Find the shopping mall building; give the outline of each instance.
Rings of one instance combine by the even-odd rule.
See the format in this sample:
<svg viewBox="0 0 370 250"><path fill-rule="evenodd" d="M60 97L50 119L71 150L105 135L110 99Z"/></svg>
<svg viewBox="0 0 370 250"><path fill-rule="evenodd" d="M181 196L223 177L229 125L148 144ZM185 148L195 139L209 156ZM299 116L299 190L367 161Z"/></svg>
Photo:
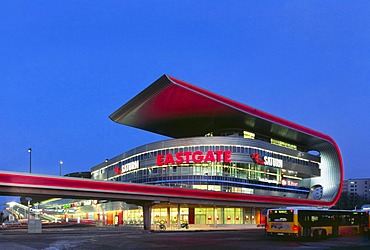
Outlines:
<svg viewBox="0 0 370 250"><path fill-rule="evenodd" d="M166 186L184 189L198 189L210 192L241 193L247 195L244 206L236 207L215 204L211 205L195 204L171 204L159 203L152 207L152 223L155 224L157 220L176 221L179 208L182 221L186 221L190 224L258 224L263 222L263 211L277 203L281 204L286 198L291 204L307 206L313 204L329 207L335 204L341 191L343 176L343 167L339 148L332 138L321 133L207 91L169 76L164 75L109 116L117 123L148 131L169 137L170 139L140 146L103 162L91 169L91 179ZM107 224L113 223L117 216L120 223L139 223L142 219L142 208L133 206L129 209L108 209ZM265 203L255 202L262 197L267 198ZM115 207L114 201L110 206Z"/></svg>
<svg viewBox="0 0 370 250"><path fill-rule="evenodd" d="M245 203L237 206L223 202L211 204L204 202L185 204L160 203L152 205L151 214L151 224L154 225L163 219L169 225L179 220L196 225L230 225L263 224L265 210L282 204L302 206L315 205L325 207L333 206L337 201L342 190L343 170L342 159L337 145L332 138L324 134L215 94L169 76L164 75L109 116L114 122L166 136L170 139L139 146L92 167L91 172L91 179L172 187L176 189L192 189L226 193L237 193L245 195ZM142 207L115 201L102 203L93 210L82 212L78 215L67 215L74 217L78 216L84 219L104 220L105 224L141 224L143 220ZM88 206L95 202L87 201Z"/></svg>

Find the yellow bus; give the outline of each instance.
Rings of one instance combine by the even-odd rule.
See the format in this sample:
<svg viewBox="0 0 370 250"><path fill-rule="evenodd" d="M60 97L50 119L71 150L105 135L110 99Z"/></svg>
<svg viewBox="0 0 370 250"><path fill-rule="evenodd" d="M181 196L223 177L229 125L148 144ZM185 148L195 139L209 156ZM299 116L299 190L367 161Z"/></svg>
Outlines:
<svg viewBox="0 0 370 250"><path fill-rule="evenodd" d="M297 208L291 207L293 208L287 208L269 209L267 213L266 226L266 234L269 236L286 236L303 237L326 238L327 236L356 235L361 233L368 232L369 226L369 213L365 211L334 210L305 207Z"/></svg>

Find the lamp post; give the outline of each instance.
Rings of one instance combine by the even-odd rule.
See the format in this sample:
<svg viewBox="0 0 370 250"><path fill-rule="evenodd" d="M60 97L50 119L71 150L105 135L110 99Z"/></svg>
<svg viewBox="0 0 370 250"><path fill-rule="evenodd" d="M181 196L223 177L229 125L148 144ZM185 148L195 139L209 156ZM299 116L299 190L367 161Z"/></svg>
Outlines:
<svg viewBox="0 0 370 250"><path fill-rule="evenodd" d="M27 197L25 198L27 202L28 211L27 209L27 222L29 225L30 216L30 212L31 204L30 203L32 199L31 197Z"/></svg>
<svg viewBox="0 0 370 250"><path fill-rule="evenodd" d="M60 166L60 170L59 173L60 171L60 176L62 176L62 169L63 161L62 160L59 162Z"/></svg>
<svg viewBox="0 0 370 250"><path fill-rule="evenodd" d="M32 148L30 148L28 149L29 155L29 172L32 173Z"/></svg>

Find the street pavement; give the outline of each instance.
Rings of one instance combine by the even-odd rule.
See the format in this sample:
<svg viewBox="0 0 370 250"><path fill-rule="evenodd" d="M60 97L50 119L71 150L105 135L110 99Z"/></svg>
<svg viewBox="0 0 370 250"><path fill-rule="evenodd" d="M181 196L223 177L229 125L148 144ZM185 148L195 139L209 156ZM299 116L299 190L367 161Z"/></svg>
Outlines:
<svg viewBox="0 0 370 250"><path fill-rule="evenodd" d="M341 237L315 241L311 240L272 239L266 238L263 228L256 228L240 229L236 230L231 228L224 230L220 228L216 230L210 229L188 229L160 231L155 230L151 231L145 231L140 228L126 227L95 227L91 228L59 228L43 229L42 234L29 234L25 229L11 230L4 230L0 231L0 250L31 250L38 249L46 250L69 249L176 249L199 249L203 250L210 249L269 249L274 248L274 250L287 249L370 249L370 241L367 237L361 236Z"/></svg>

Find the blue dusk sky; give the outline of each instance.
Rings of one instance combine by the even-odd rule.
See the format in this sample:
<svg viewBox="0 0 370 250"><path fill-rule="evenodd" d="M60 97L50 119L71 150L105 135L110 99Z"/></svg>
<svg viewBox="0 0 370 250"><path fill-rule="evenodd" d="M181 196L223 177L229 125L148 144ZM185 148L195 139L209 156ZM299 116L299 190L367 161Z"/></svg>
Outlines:
<svg viewBox="0 0 370 250"><path fill-rule="evenodd" d="M103 161L138 146L167 138L159 135L114 123L108 116L163 74L167 74L218 94L329 135L338 143L343 158L346 178L370 177L368 158L370 133L370 1L229 1L171 1L23 1L5 0L0 2L0 118L0 170L23 172L29 172L29 159L28 148L32 148L32 173L59 175L59 160L63 161L63 173L86 171Z"/></svg>

